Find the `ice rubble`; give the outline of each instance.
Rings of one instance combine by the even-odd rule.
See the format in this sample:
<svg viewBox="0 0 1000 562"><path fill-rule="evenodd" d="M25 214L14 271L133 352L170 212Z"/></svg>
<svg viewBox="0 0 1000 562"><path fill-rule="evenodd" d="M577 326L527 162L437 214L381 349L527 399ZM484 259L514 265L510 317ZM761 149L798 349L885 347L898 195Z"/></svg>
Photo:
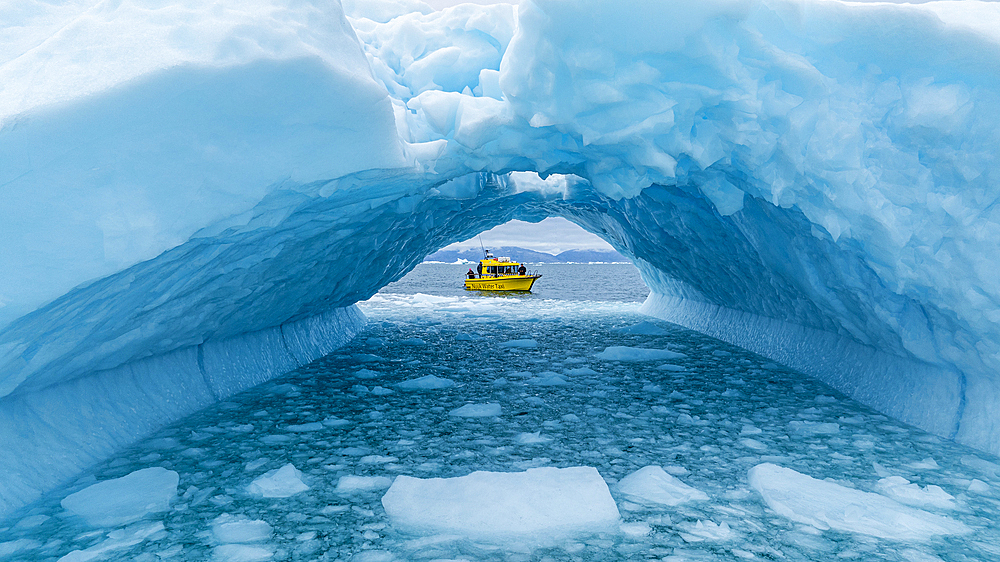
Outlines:
<svg viewBox="0 0 1000 562"><path fill-rule="evenodd" d="M512 218L568 217L635 259L652 291L645 311L747 347L812 375L897 418L993 452L999 451L1000 283L994 274L1000 249L996 164L1000 135L1000 40L997 4L972 1L905 5L779 0L652 1L537 0L518 6L458 6L434 13L418 2L336 2L228 1L163 9L153 0L128 0L118 3L41 4L13 15L0 32L0 354L0 514L170 420L327 353L355 332L360 320L349 306L400 276L432 250Z"/></svg>
<svg viewBox="0 0 1000 562"><path fill-rule="evenodd" d="M477 471L462 477L424 479L407 476L398 476L381 501L394 526L416 534L457 534L486 542L525 541L541 543L554 543L576 535L614 531L618 526L619 512L604 480L594 467L553 468L543 467L515 473Z"/></svg>

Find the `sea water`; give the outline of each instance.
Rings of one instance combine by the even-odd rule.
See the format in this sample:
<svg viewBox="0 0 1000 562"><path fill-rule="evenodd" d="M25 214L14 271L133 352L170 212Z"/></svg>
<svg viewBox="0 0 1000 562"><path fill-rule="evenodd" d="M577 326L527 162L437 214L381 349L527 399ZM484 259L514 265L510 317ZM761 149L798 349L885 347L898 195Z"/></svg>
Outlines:
<svg viewBox="0 0 1000 562"><path fill-rule="evenodd" d="M1000 460L882 416L816 381L727 343L639 315L636 298L609 297L586 277L602 265L566 267L591 299L500 298L450 289L451 294L404 293L391 286L360 306L371 321L365 331L342 349L307 366L190 416L97 466L0 526L0 559L21 560L626 560L805 560L972 561L1000 559ZM481 471L528 474L536 468L596 469L621 515L616 527L565 534L550 542L401 528L388 516L382 500L396 478L457 478ZM965 529L960 533L919 537L889 528L889 537L837 527L871 513L892 520L911 508ZM763 494L807 494L832 489L826 503L778 513ZM92 494L90 510L74 501L98 485L118 486L112 494ZM872 497L903 499L886 510L872 512ZM151 502L115 503L121 495L141 490ZM434 497L423 499L430 514L448 510ZM844 507L834 507L841 498L863 498ZM455 503L455 512L469 508L471 498ZM421 266L415 276L445 269Z"/></svg>

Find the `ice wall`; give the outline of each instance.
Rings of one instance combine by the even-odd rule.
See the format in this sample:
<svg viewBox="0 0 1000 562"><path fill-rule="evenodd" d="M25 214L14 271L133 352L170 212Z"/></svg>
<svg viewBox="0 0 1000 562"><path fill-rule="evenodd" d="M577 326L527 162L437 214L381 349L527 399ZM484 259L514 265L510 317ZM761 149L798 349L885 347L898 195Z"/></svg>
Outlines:
<svg viewBox="0 0 1000 562"><path fill-rule="evenodd" d="M515 6L457 6L438 13L417 1L373 2L225 2L178 6L156 0L20 4L0 30L0 438L0 516L159 424L330 350L359 328L350 306L411 269L426 253L508 220L566 216L635 258L652 290L647 312L717 335L801 369L894 416L987 450L1000 453L1000 328L1000 221L996 164L1000 133L1000 9L988 2L935 2L916 5L770 0L652 1L540 0ZM294 351L296 338L319 338L308 353Z"/></svg>

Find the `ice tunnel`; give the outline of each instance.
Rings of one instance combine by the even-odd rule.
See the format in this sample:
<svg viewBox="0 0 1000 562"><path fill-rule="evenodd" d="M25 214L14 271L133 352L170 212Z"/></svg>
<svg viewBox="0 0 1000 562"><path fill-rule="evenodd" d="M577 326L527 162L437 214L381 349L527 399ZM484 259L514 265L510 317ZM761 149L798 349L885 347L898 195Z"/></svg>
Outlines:
<svg viewBox="0 0 1000 562"><path fill-rule="evenodd" d="M644 1L550 0L433 10L418 2L240 2L169 6L153 0L77 3L18 11L0 31L0 506L0 518L83 469L164 424L328 353L354 336L365 320L354 306L440 248L511 219L569 218L635 260L652 292L644 312L716 336L798 369L893 417L990 452L1000 453L1000 226L998 160L1000 138L1000 11L995 4L970 1L912 5L780 0Z"/></svg>

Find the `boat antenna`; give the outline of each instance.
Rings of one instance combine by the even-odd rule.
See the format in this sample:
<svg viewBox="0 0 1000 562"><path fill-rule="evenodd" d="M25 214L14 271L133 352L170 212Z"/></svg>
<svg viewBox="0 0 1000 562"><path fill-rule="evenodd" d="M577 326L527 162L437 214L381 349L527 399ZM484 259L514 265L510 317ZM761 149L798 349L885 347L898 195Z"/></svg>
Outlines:
<svg viewBox="0 0 1000 562"><path fill-rule="evenodd" d="M486 251L483 244L481 237L481 235L478 236L481 246L481 248L484 253L484 258L486 255Z"/></svg>

